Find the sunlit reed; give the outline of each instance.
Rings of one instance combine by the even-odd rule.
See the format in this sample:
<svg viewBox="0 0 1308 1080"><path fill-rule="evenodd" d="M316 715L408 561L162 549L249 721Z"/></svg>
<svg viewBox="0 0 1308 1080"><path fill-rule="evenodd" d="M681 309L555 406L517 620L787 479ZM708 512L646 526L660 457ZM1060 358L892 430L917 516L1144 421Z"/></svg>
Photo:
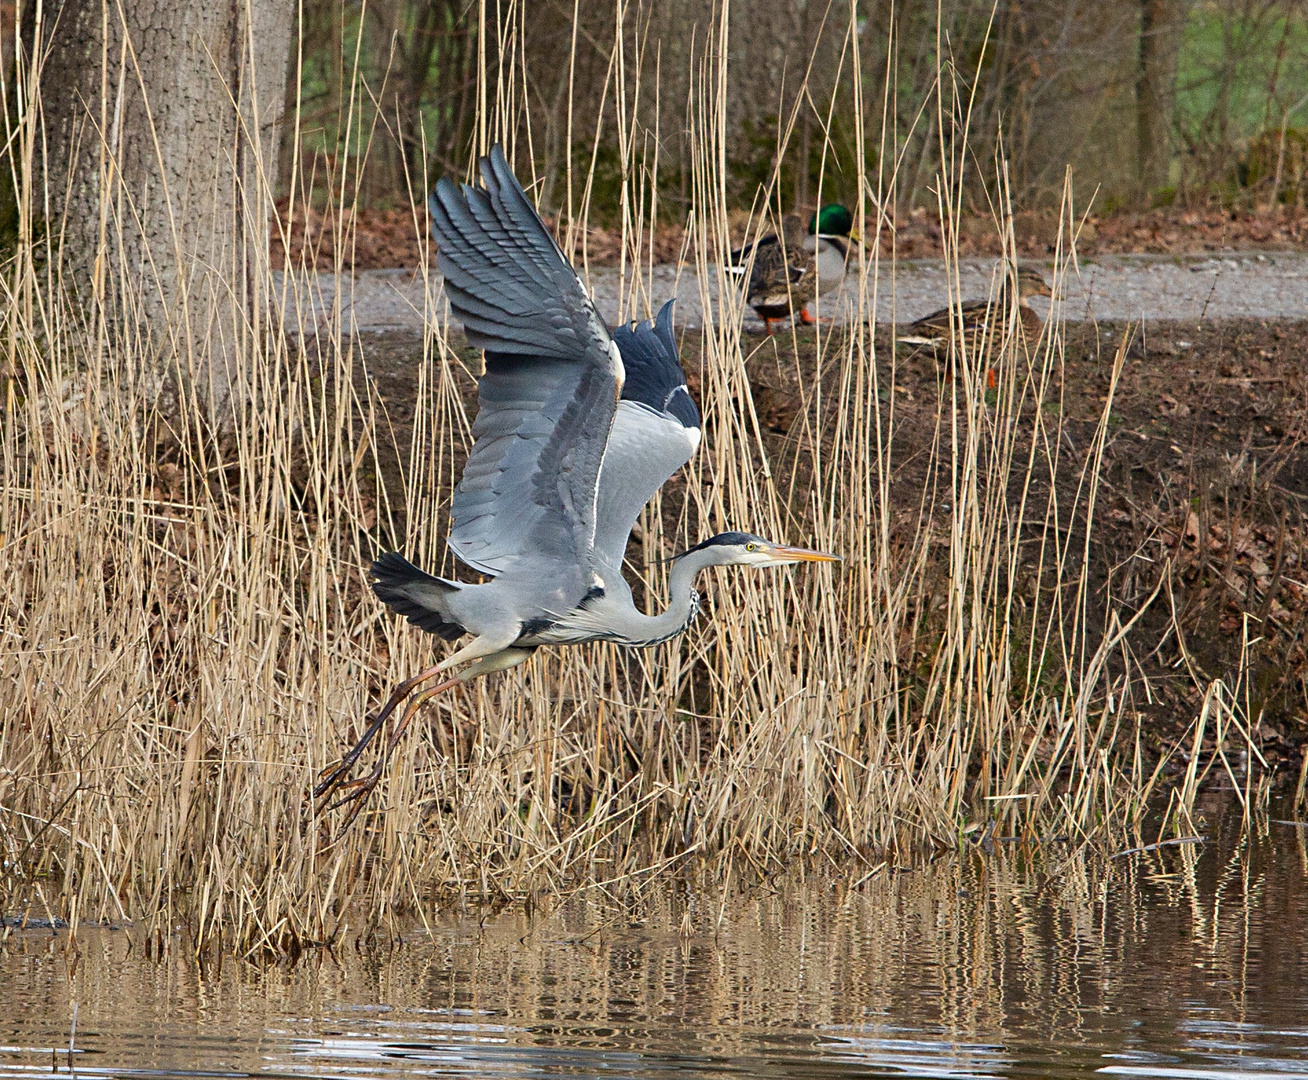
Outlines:
<svg viewBox="0 0 1308 1080"><path fill-rule="evenodd" d="M3 485L0 496L0 911L136 922L252 950L321 940L454 893L505 901L592 885L621 893L699 861L716 874L769 875L803 856L834 861L860 878L887 856L905 860L985 827L1106 844L1135 829L1163 774L1142 764L1126 612L1093 623L1088 559L1112 388L1092 448L1076 456L1060 438L1063 337L1058 310L1029 351L1014 306L981 349L955 341L931 447L904 447L896 428L896 359L871 324L894 300L891 224L899 133L878 121L891 88L858 85L851 103L862 157L884 163L863 177L858 225L871 242L859 253L845 326L820 327L796 440L771 453L753 405L741 300L722 269L732 244L724 170L729 19L724 8L696 42L689 102L662 102L648 77L655 51L633 9L623 16L607 79L618 131L569 110L568 132L620 148L623 317L649 316L652 234L671 212L658 200L659 124L684 125L694 149L683 271L698 279L706 322L685 334L706 425L698 458L645 516L641 545L651 604L666 596L661 559L719 527L744 528L844 554L840 568L706 578L706 610L687 637L642 653L602 645L540 654L522 668L433 701L405 742L367 813L339 840L336 816L312 819L307 796L319 771L338 757L391 684L428 664L432 642L383 610L365 586L365 568L380 547L399 542L418 563L451 573L443 515L469 440L468 394L475 374L437 301L427 315L414 432L400 487L385 487L379 453L394 437L386 405L355 372L365 361L344 317L356 160L293 162L291 198L333 197L338 273L314 282L310 258L279 276L260 254L231 377L231 405L213 416L198 393L160 395L215 359L202 353L156 368L133 326L142 301L131 266L105 265L114 282L101 307L75 301L52 228L37 230L40 105L30 67L8 131L22 214L21 241L4 277ZM524 104L524 7L511 1L480 54L476 153L503 139L524 182L532 177L532 134ZM576 156L570 139L559 236L583 270L597 155ZM963 170L996 158L990 146L965 159L958 139L937 182L951 300L959 299L958 215ZM1190 738L1200 747L1206 725L1239 732L1256 754L1239 687L1212 684ZM1053 276L1057 294L1073 260L1080 207L1068 180ZM940 71L937 130L954 131L970 105L949 67ZM910 451L931 455L927 489L902 492L896 469ZM995 166L995 221L1010 261L1016 255L1002 165ZM1171 807L1184 828L1201 779L1196 752ZM779 220L776 173L755 202L752 231ZM365 85L352 79L341 128L363 123ZM424 230L423 197L434 177L411 176L414 230ZM780 162L795 122L791 115L777 132ZM842 53L860 71L856 33ZM326 306L304 304L327 281Z"/></svg>

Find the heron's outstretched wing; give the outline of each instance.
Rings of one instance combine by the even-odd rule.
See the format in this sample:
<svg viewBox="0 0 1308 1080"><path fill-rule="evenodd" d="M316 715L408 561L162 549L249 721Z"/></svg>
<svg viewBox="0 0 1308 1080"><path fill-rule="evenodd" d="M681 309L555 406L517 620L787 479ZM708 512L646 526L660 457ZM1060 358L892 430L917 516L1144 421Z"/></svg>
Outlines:
<svg viewBox="0 0 1308 1080"><path fill-rule="evenodd" d="M691 460L700 440L700 416L687 387L672 330L672 300L664 305L655 322L615 328L611 333L621 352L626 372L626 380L600 473L594 548L598 557L611 568L620 572L628 537L641 510L674 472Z"/></svg>
<svg viewBox="0 0 1308 1080"><path fill-rule="evenodd" d="M486 574L501 574L524 565L578 576L563 591L589 590L598 474L624 379L621 355L580 282L518 184L498 145L481 163L483 187L459 187L441 179L428 202L450 306L463 323L470 344L485 350L486 370L479 383L479 410L472 429L474 445L451 505L450 547L461 561Z"/></svg>

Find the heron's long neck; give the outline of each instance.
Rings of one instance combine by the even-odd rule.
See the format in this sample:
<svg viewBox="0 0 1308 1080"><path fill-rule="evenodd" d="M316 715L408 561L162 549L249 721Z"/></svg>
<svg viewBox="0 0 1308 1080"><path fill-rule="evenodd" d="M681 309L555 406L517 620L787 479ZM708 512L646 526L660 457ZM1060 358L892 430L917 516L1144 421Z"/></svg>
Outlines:
<svg viewBox="0 0 1308 1080"><path fill-rule="evenodd" d="M707 551L692 551L674 562L669 578L670 600L667 608L660 614L649 616L636 612L633 608L629 617L631 625L623 628L626 640L632 644L655 644L675 636L685 630L697 611L699 605L698 596L693 587L694 580L701 570L715 562L713 554Z"/></svg>

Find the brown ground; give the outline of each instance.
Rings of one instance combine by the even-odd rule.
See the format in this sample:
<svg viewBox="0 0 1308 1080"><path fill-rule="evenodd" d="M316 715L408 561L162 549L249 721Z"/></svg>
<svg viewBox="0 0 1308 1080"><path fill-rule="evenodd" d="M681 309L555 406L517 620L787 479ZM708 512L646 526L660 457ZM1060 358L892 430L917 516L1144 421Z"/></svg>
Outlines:
<svg viewBox="0 0 1308 1080"><path fill-rule="evenodd" d="M1078 223L1077 250L1082 255L1133 254L1185 255L1227 251L1270 250L1302 250L1308 247L1308 209L1280 206L1258 212L1242 209L1162 209L1141 213L1120 213L1103 217L1091 216ZM922 210L897 223L895 243L900 258L938 258L941 250L939 222ZM1014 236L1021 256L1034 258L1054 253L1059 235L1059 220L1054 214L1020 213L1014 216ZM960 229L960 253L966 256L1001 254L998 232L991 218L965 218Z"/></svg>
<svg viewBox="0 0 1308 1080"><path fill-rule="evenodd" d="M1303 363L1308 323L1276 324L1250 320L1219 324L1155 326L1132 355L1113 408L1117 418L1101 472L1108 498L1100 518L1108 527L1099 537L1104 570L1136 553L1173 559L1172 602L1155 604L1143 624L1147 644L1160 643L1142 665L1162 691L1154 719L1175 726L1194 717L1200 704L1196 681L1221 676L1234 685L1247 621L1250 714L1261 719L1264 751L1273 766L1308 735L1308 518L1308 370ZM1088 440L1096 395L1105 388L1107 363L1093 358L1092 342L1083 340L1078 370L1069 373L1078 404L1067 416ZM1127 602L1145 596L1157 578L1156 566L1138 561L1113 592ZM1153 551L1145 538L1156 537Z"/></svg>
<svg viewBox="0 0 1308 1080"><path fill-rule="evenodd" d="M290 220L283 200L280 223L274 221L271 257L275 269L285 269L288 246L291 264L326 271L336 270L337 233L341 234L342 264L360 270L418 267L424 253L419 238L428 229L425 207L415 213L408 210L359 210L343 221L333 213L298 208ZM598 227L587 230L585 255L592 265L618 265L620 252L620 233ZM676 262L680 254L683 232L679 227L661 228L655 242L655 261Z"/></svg>
<svg viewBox="0 0 1308 1080"><path fill-rule="evenodd" d="M1201 687L1217 676L1235 685L1244 639L1252 643L1246 654L1249 712L1258 718L1267 763L1290 780L1308 733L1308 370L1308 324L1237 320L1222 323L1154 323L1132 344L1112 403L1091 547L1091 576L1098 620L1110 599L1125 620L1146 600L1162 576L1167 582L1142 619L1134 639L1138 671L1151 683L1148 696L1137 678L1134 703L1143 716L1152 746L1176 741L1201 709ZM1077 324L1068 327L1062 414L1065 456L1058 481L1061 506L1069 507L1102 414L1121 326ZM928 447L936 428L941 384L933 358L912 357L898 365L896 399L899 447ZM792 364L772 362L761 354L753 363L758 409L781 449L797 426L797 381ZM894 501L912 514L928 477L927 453L916 453L900 464ZM1084 541L1084 517L1069 522L1073 545ZM1036 506L1044 507L1044 492L1035 484Z"/></svg>
<svg viewBox="0 0 1308 1080"><path fill-rule="evenodd" d="M1308 739L1308 382L1308 323L1241 321L1151 325L1132 345L1114 398L1091 544L1091 572L1096 624L1110 601L1126 618L1145 601L1168 565L1167 582L1134 633L1136 695L1149 746L1171 745L1201 708L1201 687L1215 676L1235 683L1246 621L1249 708L1258 723L1268 764L1283 778L1297 775L1298 747ZM1121 327L1069 326L1062 407L1064 454L1059 483L1062 505L1068 507L1100 419ZM811 383L815 352L811 330L801 335L799 375L788 336L752 339L749 369L756 404L774 462L793 461L801 431L799 379ZM894 495L906 522L913 516L929 473L927 452L904 450L929 446L938 420L939 380L933 359L900 357L895 395L899 454ZM369 369L402 444L407 440L417 379L413 339L374 337L365 347ZM687 334L682 355L693 385L699 366L697 338ZM1068 522L1073 544L1084 540L1084 517ZM827 402L833 402L840 372L829 367ZM472 406L474 389L470 378L464 392Z"/></svg>
<svg viewBox="0 0 1308 1080"><path fill-rule="evenodd" d="M1140 253L1184 255L1234 250L1308 250L1308 209L1280 206L1259 212L1241 209L1166 209L1085 219L1077 239L1081 255ZM289 243L292 264L332 271L336 264L336 234L342 234L342 262L359 270L416 267L422 254L418 238L426 229L425 210L361 210L343 222L328 213L298 209L290 222L283 204L281 228L275 225L272 255L275 268L282 269L287 261L282 229ZM942 248L938 216L923 209L900 217L882 239L883 252L905 258L937 258ZM1021 255L1036 258L1053 252L1058 238L1058 219L1054 214L1020 213L1014 218L1014 233ZM960 230L960 253L967 257L1001 253L997 230L990 217L965 217ZM611 229L591 228L587 235L587 257L592 265L617 265L620 237ZM675 261L681 250L683 230L672 225L659 230L655 246L656 262ZM743 214L734 223L737 241L743 238L747 220Z"/></svg>

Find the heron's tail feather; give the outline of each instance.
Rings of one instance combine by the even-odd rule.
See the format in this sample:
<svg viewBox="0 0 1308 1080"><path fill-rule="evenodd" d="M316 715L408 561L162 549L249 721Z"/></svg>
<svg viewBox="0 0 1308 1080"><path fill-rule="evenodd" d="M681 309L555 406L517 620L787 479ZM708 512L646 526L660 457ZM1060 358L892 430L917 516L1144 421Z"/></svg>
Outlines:
<svg viewBox="0 0 1308 1080"><path fill-rule="evenodd" d="M468 632L448 612L447 598L461 588L460 584L429 575L395 552L386 552L374 561L370 569L373 590L379 598L395 611L426 632L435 634L445 640L454 640Z"/></svg>

